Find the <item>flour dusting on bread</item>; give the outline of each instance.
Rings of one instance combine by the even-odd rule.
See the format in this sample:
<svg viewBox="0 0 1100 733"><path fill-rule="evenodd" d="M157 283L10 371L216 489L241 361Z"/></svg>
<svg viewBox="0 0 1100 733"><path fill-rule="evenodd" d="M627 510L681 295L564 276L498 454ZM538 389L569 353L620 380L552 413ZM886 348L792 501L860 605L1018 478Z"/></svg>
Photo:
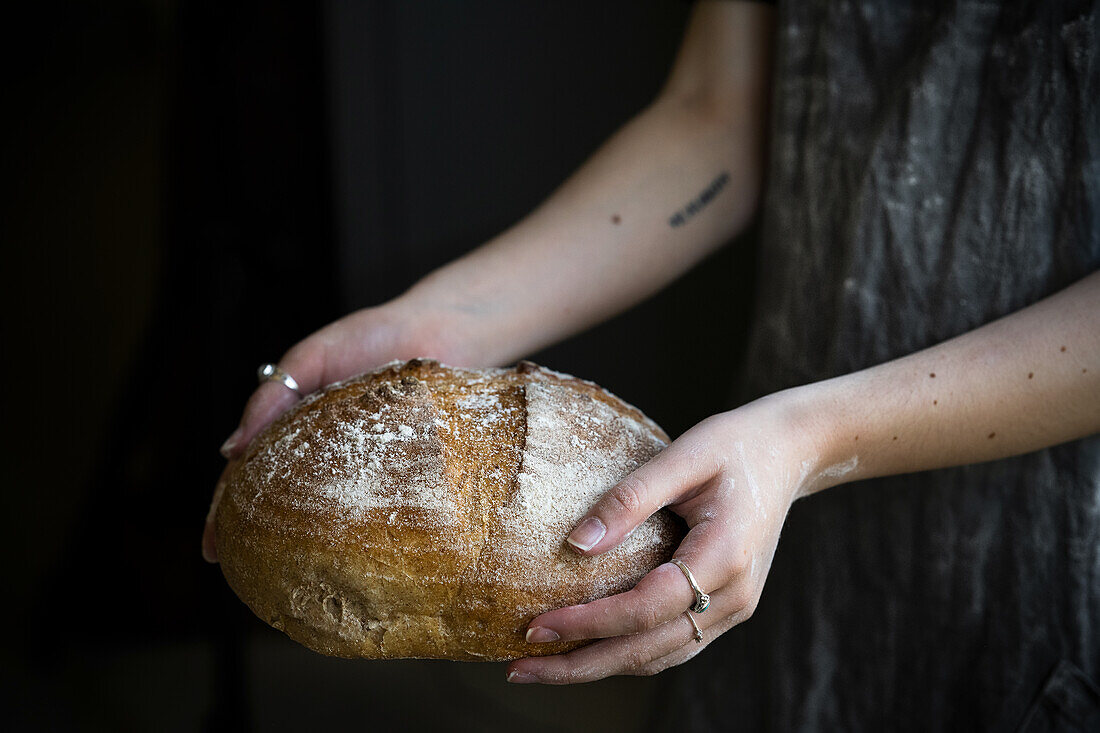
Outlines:
<svg viewBox="0 0 1100 733"><path fill-rule="evenodd" d="M619 480L664 448L666 442L633 416L561 382L530 382L525 385L527 427L525 444L514 499L499 509L504 535L512 550L526 558L531 580L554 578L578 568L577 555L564 543L567 535L591 507ZM604 556L621 557L637 553L661 542L660 517L649 519L624 542Z"/></svg>
<svg viewBox="0 0 1100 733"><path fill-rule="evenodd" d="M258 450L246 457L245 469L258 488L248 508L259 520L273 516L259 500L348 524L366 522L371 510L398 509L422 510L415 515L434 524L452 526L459 520L455 494L445 479L439 426L442 422L433 405L429 390L421 383L393 381L374 385L346 382L332 389L346 393L335 405L330 402L304 404L289 419L274 426L269 441L259 441Z"/></svg>
<svg viewBox="0 0 1100 733"><path fill-rule="evenodd" d="M460 369L425 360L392 363L318 391L278 419L255 439L227 484L217 515L218 548L224 574L235 591L260 617L301 643L325 654L374 658L419 657L496 660L567 651L583 642L525 643L524 626L538 613L624 591L670 556L683 531L676 519L663 510L644 523L619 547L594 558L581 556L565 543L566 536L588 509L616 482L664 448L668 436L639 411L594 384L524 362L512 369Z"/></svg>

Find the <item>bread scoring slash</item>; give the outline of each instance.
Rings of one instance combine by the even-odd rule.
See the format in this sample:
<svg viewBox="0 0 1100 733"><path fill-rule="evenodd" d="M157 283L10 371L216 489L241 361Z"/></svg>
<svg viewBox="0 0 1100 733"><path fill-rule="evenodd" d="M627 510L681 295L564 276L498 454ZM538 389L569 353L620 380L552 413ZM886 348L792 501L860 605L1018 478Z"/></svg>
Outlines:
<svg viewBox="0 0 1100 733"><path fill-rule="evenodd" d="M528 644L523 636L530 619L548 610L589 601L629 589L651 569L668 560L683 535L682 522L664 510L650 518L619 547L598 557L580 557L564 541L576 522L616 482L664 448L669 437L643 413L596 385L525 361L510 369L461 369L419 359L394 363L315 392L275 421L252 442L229 479L217 513L218 555L227 581L240 598L262 619L318 653L348 657L500 660L565 652L586 642Z"/></svg>

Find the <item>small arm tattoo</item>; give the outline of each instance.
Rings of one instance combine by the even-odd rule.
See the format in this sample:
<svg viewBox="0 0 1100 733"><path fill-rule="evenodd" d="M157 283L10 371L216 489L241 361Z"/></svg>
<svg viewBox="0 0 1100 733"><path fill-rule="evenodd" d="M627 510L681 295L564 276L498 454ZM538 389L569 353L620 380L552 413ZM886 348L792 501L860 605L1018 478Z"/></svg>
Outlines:
<svg viewBox="0 0 1100 733"><path fill-rule="evenodd" d="M701 193L669 218L669 225L674 228L681 226L713 200L729 181L730 177L728 172L723 172L705 187Z"/></svg>

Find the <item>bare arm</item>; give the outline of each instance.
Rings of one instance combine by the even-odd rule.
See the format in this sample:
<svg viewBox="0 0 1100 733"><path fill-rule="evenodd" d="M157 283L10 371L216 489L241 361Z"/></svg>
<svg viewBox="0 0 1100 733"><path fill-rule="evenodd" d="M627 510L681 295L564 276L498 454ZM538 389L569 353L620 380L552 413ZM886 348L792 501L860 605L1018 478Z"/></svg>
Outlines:
<svg viewBox="0 0 1100 733"><path fill-rule="evenodd" d="M991 460L1032 451L1100 431L1100 273L1094 273L1070 287L1012 315L931 348L873 368L816 384L806 391L814 431L828 437L821 453L825 472L805 488L807 492L854 480Z"/></svg>
<svg viewBox="0 0 1100 733"><path fill-rule="evenodd" d="M577 332L627 308L660 289L740 231L752 216L760 197L773 10L762 3L704 2L696 5L668 82L654 102L612 137L542 205L516 225L468 255L433 272L396 300L351 314L297 343L279 362L307 392L395 358L430 356L458 365L503 364ZM241 426L222 447L226 457L236 456L258 431L294 402L292 394L270 383L257 389L246 407Z"/></svg>
<svg viewBox="0 0 1100 733"><path fill-rule="evenodd" d="M429 356L457 365L505 363L583 329L633 305L664 286L737 233L751 217L760 194L773 10L760 4L703 1L694 10L681 49L667 83L654 102L618 132L531 215L469 255L433 272L396 300L350 314L298 342L278 361L306 393L393 359ZM239 424L220 449L233 462L258 432L298 399L281 384L266 382L253 392ZM221 489L215 489L203 539L204 556L216 560L213 519Z"/></svg>
<svg viewBox="0 0 1100 733"><path fill-rule="evenodd" d="M683 516L692 528L674 555L687 564L712 598L711 609L696 617L706 643L750 617L757 605L789 506L797 497L853 480L990 460L1031 451L1100 432L1100 273L1094 273L1065 290L1005 318L921 352L859 372L781 392L703 421L671 444L667 449L612 488L572 532L569 541L583 554L599 554L613 548L653 512L664 505ZM695 598L679 569L667 563L655 569L627 593L543 614L532 621L527 635L530 642L598 638L605 640L568 654L512 662L509 681L563 683L587 681L614 674L651 674L689 659L704 646L691 642L693 631L684 612Z"/></svg>
<svg viewBox="0 0 1100 733"><path fill-rule="evenodd" d="M443 307L462 342L455 351L470 351L452 360L504 363L577 332L631 306L668 284L743 228L755 210L760 195L773 10L757 3L702 2L695 9L669 81L654 102L612 137L546 201L525 219L477 250L429 275L402 297Z"/></svg>

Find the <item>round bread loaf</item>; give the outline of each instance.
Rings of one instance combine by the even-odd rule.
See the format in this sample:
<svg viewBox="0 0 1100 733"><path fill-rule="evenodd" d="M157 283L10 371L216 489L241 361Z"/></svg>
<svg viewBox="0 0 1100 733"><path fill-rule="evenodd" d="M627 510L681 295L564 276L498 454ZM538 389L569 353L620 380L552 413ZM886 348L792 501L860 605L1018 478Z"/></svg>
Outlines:
<svg viewBox="0 0 1100 733"><path fill-rule="evenodd" d="M218 555L225 577L238 596L263 620L318 653L348 657L495 660L559 653L585 643L527 644L525 626L539 613L628 590L651 569L668 560L682 536L682 523L665 510L650 518L620 546L598 557L582 557L564 542L569 531L608 488L666 446L667 435L643 413L594 384L524 362L512 369L459 369L420 359L394 363L318 391L276 420L253 441L227 481L216 515Z"/></svg>

